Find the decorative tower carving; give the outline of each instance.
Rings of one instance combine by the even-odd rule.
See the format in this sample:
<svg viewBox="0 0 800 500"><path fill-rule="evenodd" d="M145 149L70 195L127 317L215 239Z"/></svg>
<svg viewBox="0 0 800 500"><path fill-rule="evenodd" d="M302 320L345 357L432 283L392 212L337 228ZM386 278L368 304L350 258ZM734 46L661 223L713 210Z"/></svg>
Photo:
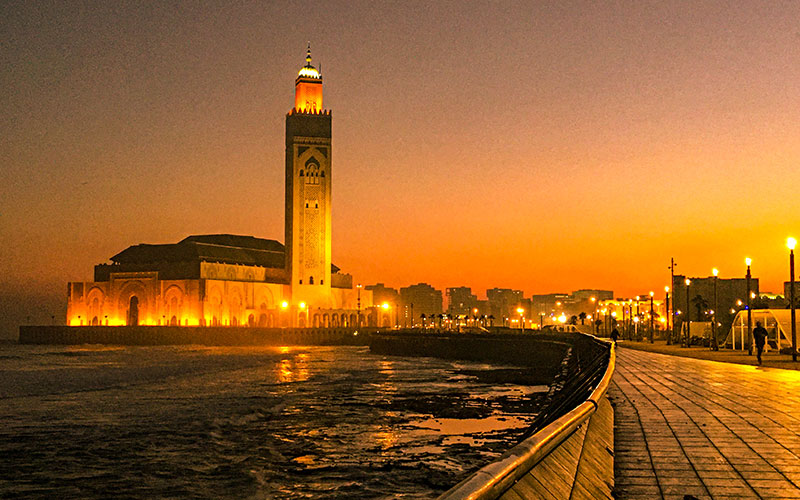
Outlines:
<svg viewBox="0 0 800 500"><path fill-rule="evenodd" d="M286 264L294 301L305 301L323 305L330 304L331 266L331 113L322 107L322 78L320 73L311 63L310 44L305 65L300 71L296 80L295 107L286 116L286 161L285 222Z"/></svg>

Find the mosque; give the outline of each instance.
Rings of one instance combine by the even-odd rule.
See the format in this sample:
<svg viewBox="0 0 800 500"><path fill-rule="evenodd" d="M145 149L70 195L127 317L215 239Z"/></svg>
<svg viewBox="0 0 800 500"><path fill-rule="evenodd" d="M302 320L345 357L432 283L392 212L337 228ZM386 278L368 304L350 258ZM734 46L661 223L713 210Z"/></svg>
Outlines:
<svg viewBox="0 0 800 500"><path fill-rule="evenodd" d="M331 261L331 196L332 176L331 111L323 109L322 76L312 64L309 46L305 66L301 68L295 82L295 106L286 116L285 206L285 245L275 240L228 234L194 235L172 244L140 244L129 247L111 258L111 263L95 265L93 282L69 282L68 287L67 325L95 325L251 326L266 327L326 327L379 326L389 321L390 312L372 305L372 292L353 285L352 276L341 272Z"/></svg>

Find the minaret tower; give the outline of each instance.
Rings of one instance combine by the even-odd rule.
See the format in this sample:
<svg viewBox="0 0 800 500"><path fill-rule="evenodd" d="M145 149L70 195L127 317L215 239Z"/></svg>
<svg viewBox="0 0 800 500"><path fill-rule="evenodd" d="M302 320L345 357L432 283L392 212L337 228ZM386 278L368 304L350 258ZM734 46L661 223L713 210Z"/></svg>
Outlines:
<svg viewBox="0 0 800 500"><path fill-rule="evenodd" d="M305 66L301 68L295 83L295 107L286 115L286 164L285 225L286 264L292 292L292 300L296 303L303 301L315 307L331 308L331 113L322 107L322 75L311 63L310 43Z"/></svg>

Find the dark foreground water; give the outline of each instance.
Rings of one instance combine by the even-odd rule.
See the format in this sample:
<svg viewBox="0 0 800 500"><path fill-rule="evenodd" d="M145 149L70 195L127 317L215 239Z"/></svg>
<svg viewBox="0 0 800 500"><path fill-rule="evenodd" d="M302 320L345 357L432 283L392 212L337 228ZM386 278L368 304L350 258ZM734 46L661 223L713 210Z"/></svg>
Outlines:
<svg viewBox="0 0 800 500"><path fill-rule="evenodd" d="M429 498L443 491L514 444L536 411L539 398L548 387L499 383L506 379L524 380L524 373L481 364L432 359L376 356L363 347L225 348L185 347L45 347L0 345L0 498Z"/></svg>

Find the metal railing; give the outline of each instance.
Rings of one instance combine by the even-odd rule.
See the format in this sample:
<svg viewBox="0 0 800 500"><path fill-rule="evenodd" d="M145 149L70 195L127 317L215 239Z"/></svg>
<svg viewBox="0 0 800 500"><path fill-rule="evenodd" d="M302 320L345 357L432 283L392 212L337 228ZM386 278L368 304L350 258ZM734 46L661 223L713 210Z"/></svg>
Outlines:
<svg viewBox="0 0 800 500"><path fill-rule="evenodd" d="M589 419L608 390L615 366L615 344L584 334L576 334L580 336L573 349L584 351L580 348L576 349L578 343L585 342L598 344L602 352L588 362L588 366L582 367L580 374L573 383L565 384L561 392L565 397L551 404L545 413L531 429L537 429L536 425L545 425L504 454L501 458L477 471L456 486L439 497L439 500L493 500L498 498L569 437L578 427ZM582 400L571 411L559 416L568 405L577 403L576 399ZM577 391L577 395L568 393L571 389ZM589 387L593 387L587 398L586 394Z"/></svg>

